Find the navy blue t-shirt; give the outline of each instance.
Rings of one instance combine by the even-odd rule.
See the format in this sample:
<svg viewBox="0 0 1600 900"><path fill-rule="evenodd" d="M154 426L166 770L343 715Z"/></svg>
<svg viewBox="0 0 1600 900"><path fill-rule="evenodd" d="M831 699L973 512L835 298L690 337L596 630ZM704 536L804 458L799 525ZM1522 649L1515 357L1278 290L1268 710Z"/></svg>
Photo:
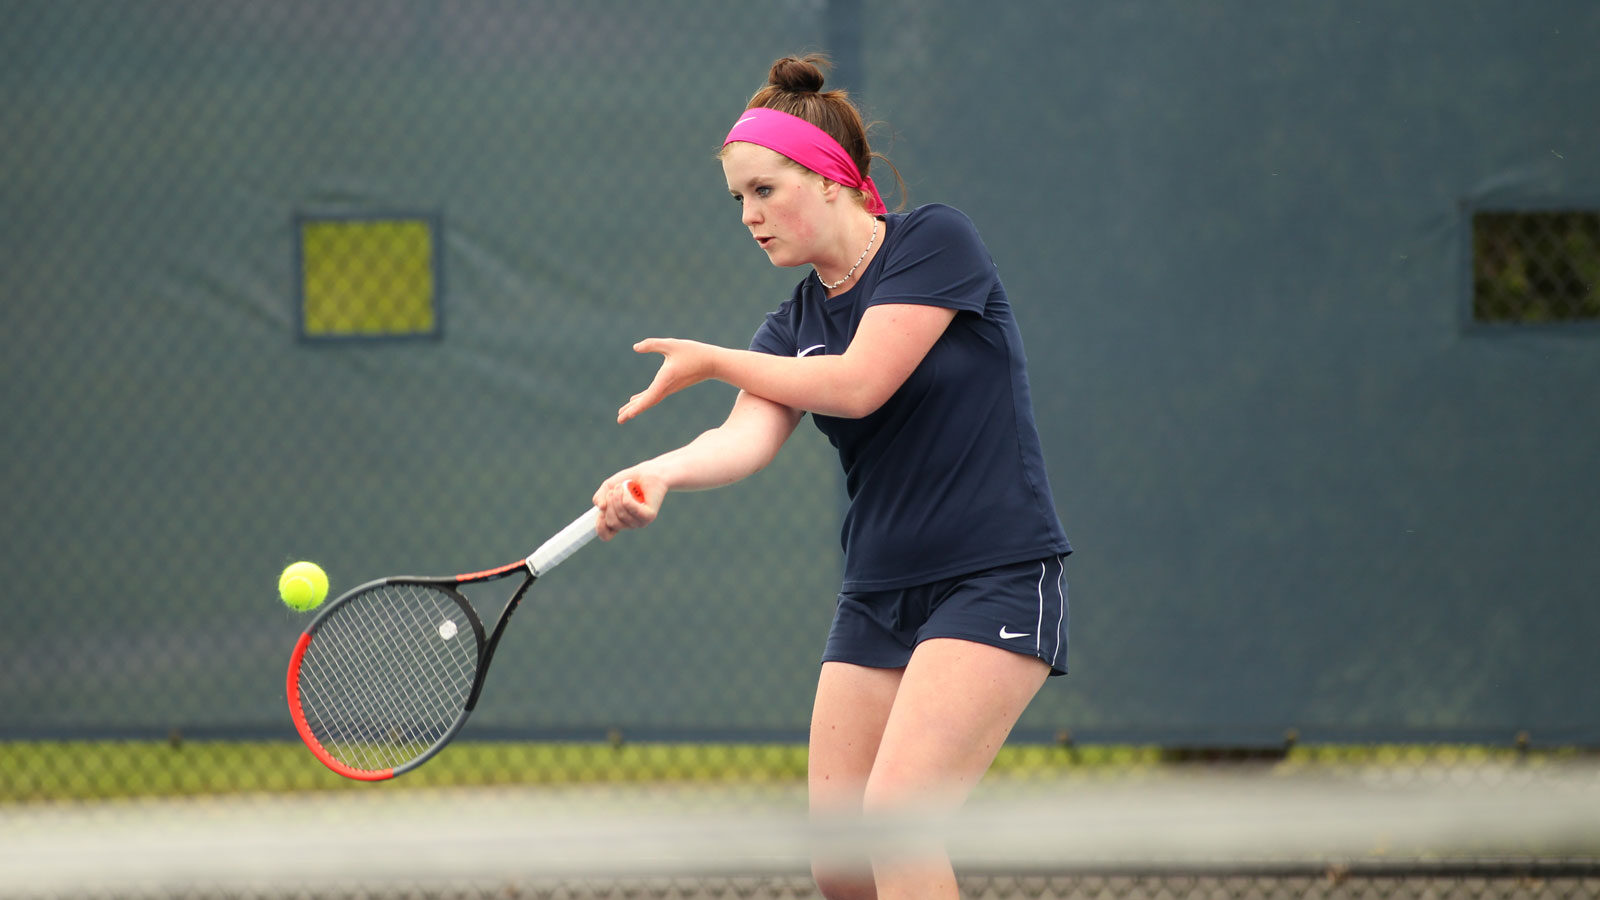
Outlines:
<svg viewBox="0 0 1600 900"><path fill-rule="evenodd" d="M777 355L843 354L867 308L885 303L930 305L958 310L951 324L900 388L881 408L860 420L814 415L816 424L838 450L851 503L842 528L845 592L908 587L1005 564L1071 552L1054 507L1031 403L1022 342L995 265L971 221L957 209L937 204L886 216L883 246L850 290L829 300L813 271L755 333L750 349Z"/></svg>

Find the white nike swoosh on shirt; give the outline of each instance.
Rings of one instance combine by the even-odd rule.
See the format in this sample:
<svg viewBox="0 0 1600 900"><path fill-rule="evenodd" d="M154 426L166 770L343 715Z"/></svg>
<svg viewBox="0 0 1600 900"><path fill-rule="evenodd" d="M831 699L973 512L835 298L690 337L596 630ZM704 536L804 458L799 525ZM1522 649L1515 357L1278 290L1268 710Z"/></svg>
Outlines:
<svg viewBox="0 0 1600 900"><path fill-rule="evenodd" d="M1002 626L999 632L1000 637L1003 639L1011 639L1029 636L1032 633L1025 633L1011 632L1006 626Z"/></svg>
<svg viewBox="0 0 1600 900"><path fill-rule="evenodd" d="M797 358L807 356L818 350L826 349L826 344L816 344L797 352L796 356Z"/></svg>

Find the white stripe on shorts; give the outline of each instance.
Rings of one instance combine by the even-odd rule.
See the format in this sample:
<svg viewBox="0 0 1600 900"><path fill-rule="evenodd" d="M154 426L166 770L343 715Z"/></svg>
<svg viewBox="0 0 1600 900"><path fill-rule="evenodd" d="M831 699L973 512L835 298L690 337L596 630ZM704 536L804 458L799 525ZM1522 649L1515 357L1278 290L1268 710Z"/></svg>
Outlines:
<svg viewBox="0 0 1600 900"><path fill-rule="evenodd" d="M1046 576L1046 565L1042 560L1041 565L1041 574L1036 591L1038 598L1038 618L1035 631L1036 641L1035 654L1042 657L1042 629L1044 618L1044 599L1042 587Z"/></svg>
<svg viewBox="0 0 1600 900"><path fill-rule="evenodd" d="M1050 665L1055 666L1062 646L1061 633L1061 626L1064 620L1066 609L1063 584L1064 576L1064 564L1058 556L1058 576L1056 584L1057 590L1058 619L1055 628L1055 647L1050 660ZM1038 618L1036 628L1036 654L1042 658L1042 633L1045 614L1045 600L1043 592L1043 585L1047 575L1047 562L1041 562L1041 573L1037 588L1038 604Z"/></svg>
<svg viewBox="0 0 1600 900"><path fill-rule="evenodd" d="M1052 667L1057 662L1062 645L1062 629L1067 608L1064 583L1064 560L1058 556L1058 576L1057 585L1059 605L1058 610L1058 621L1055 634L1057 643L1052 659Z"/></svg>

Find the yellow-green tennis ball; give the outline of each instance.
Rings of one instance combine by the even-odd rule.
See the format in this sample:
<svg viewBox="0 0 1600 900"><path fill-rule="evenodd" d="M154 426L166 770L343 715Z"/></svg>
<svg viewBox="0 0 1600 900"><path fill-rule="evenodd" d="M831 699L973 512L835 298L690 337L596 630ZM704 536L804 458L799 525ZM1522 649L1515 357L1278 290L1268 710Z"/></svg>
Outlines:
<svg viewBox="0 0 1600 900"><path fill-rule="evenodd" d="M326 597L329 584L326 574L320 566L310 562L300 561L292 564L285 569L279 578L279 589L280 597L287 606L297 611L307 611L320 605Z"/></svg>

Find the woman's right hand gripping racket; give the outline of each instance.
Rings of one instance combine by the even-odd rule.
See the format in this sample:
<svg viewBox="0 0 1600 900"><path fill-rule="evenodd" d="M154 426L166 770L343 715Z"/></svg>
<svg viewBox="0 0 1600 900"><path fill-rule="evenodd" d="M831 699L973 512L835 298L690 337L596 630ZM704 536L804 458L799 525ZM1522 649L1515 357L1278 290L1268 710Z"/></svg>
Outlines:
<svg viewBox="0 0 1600 900"><path fill-rule="evenodd" d="M333 771L349 778L372 781L389 779L421 766L458 734L477 703L492 656L511 617L531 584L595 537L599 509L593 507L522 560L493 569L447 577L389 577L363 584L341 595L320 612L300 636L291 657L287 675L288 706L297 731L312 753ZM459 588L463 585L497 580L520 573L523 577L487 635L481 618ZM643 489L630 481L627 486L636 500L646 502Z"/></svg>

